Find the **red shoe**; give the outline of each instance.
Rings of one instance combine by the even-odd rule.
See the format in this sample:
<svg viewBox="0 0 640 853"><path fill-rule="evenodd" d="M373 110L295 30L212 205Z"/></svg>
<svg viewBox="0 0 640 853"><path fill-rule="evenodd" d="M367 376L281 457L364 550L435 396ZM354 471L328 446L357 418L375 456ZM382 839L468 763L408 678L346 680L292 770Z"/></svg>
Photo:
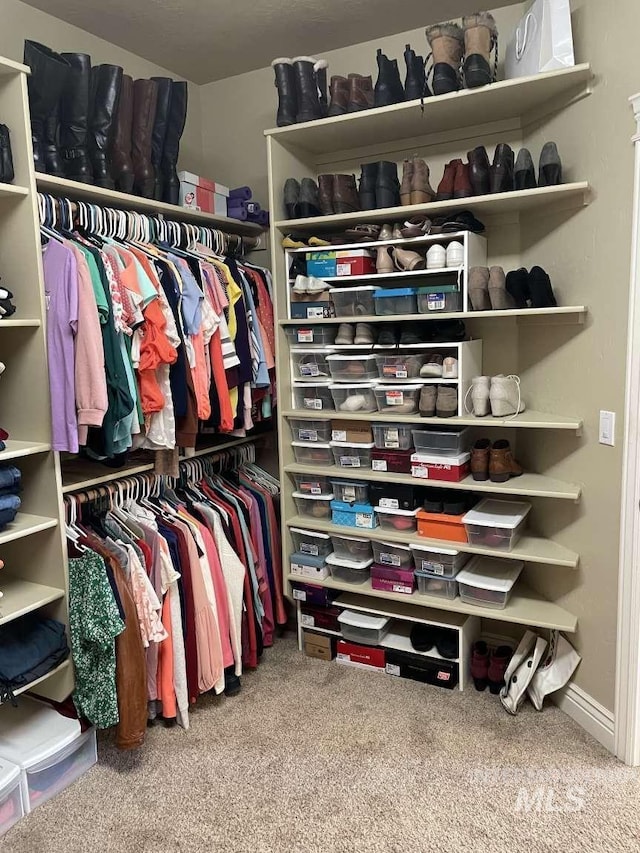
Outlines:
<svg viewBox="0 0 640 853"><path fill-rule="evenodd" d="M472 650L471 667L471 674L473 678L475 687L477 691L484 691L488 683L489 659L489 652L486 642L482 641L478 641L473 644Z"/></svg>
<svg viewBox="0 0 640 853"><path fill-rule="evenodd" d="M456 168L454 180L453 194L453 198L458 199L465 198L473 196L473 189L470 180L470 169L469 164L460 160L456 161Z"/></svg>
<svg viewBox="0 0 640 853"><path fill-rule="evenodd" d="M438 201L450 200L454 198L454 189L455 181L458 165L462 165L462 159L457 159L446 163L443 176L437 190L435 200Z"/></svg>
<svg viewBox="0 0 640 853"><path fill-rule="evenodd" d="M494 695L499 694L500 690L505 684L505 673L508 665L513 655L513 649L509 646L505 645L501 645L492 653L488 668L488 676L490 692Z"/></svg>

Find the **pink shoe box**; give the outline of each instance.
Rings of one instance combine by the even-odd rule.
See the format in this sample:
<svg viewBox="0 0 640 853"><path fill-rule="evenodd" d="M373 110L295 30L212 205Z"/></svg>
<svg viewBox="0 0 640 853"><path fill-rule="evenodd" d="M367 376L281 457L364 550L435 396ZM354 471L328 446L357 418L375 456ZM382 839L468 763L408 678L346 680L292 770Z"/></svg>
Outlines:
<svg viewBox="0 0 640 853"><path fill-rule="evenodd" d="M468 476L470 468L470 453L465 453L454 456L414 453L411 457L411 473L413 477L420 479L435 480L451 482L459 482Z"/></svg>
<svg viewBox="0 0 640 853"><path fill-rule="evenodd" d="M415 587L415 582L413 570L391 568L379 565L373 565L371 568L371 583L372 589L401 594L412 595Z"/></svg>

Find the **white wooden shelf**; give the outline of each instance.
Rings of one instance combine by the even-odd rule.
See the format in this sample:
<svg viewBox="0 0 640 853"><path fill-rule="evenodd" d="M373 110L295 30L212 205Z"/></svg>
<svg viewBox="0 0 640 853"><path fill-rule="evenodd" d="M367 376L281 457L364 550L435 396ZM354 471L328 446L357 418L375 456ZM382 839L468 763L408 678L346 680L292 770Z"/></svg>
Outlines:
<svg viewBox="0 0 640 853"><path fill-rule="evenodd" d="M5 450L0 453L0 464L7 461L48 452L51 450L51 445L47 443L31 442L8 439L5 442Z"/></svg>
<svg viewBox="0 0 640 853"><path fill-rule="evenodd" d="M38 191L66 197L71 199L129 210L162 215L169 220L182 221L217 229L230 233L247 236L260 236L266 229L253 223L245 222L225 216L208 213L144 198L130 194L113 191L53 176L38 174L36 178Z"/></svg>
<svg viewBox="0 0 640 853"><path fill-rule="evenodd" d="M545 308L511 309L501 310L439 313L435 315L416 314L385 316L372 315L353 317L336 317L317 319L286 319L278 321L281 326L304 326L349 323L393 323L400 324L407 322L460 319L465 320L480 320L508 318L512 317L520 320L534 317L543 318L561 317L574 318L574 322L580 323L584 322L584 316L588 311L588 307L583 305L575 306L560 306Z"/></svg>
<svg viewBox="0 0 640 853"><path fill-rule="evenodd" d="M9 198L19 198L28 196L29 192L27 187L0 182L0 197Z"/></svg>
<svg viewBox="0 0 640 853"><path fill-rule="evenodd" d="M457 483L412 477L411 475L373 471L369 468L339 468L335 466L314 466L294 463L284 467L285 472L292 474L303 474L311 476L327 476L341 479L414 485L419 487L510 495L563 499L575 501L579 500L582 488L576 484L567 483L541 474L527 473L503 483L494 483L490 481L476 481L470 476Z"/></svg>
<svg viewBox="0 0 640 853"><path fill-rule="evenodd" d="M446 658L439 654L435 647L426 652L422 652L415 649L410 641L409 630L403 630L401 626L395 625L393 630L388 632L378 644L382 647L441 661L447 661L451 663L458 663L460 658Z"/></svg>
<svg viewBox="0 0 640 853"><path fill-rule="evenodd" d="M54 528L58 526L58 519L18 512L13 522L7 525L5 529L0 532L0 545L30 536L48 529Z"/></svg>
<svg viewBox="0 0 640 853"><path fill-rule="evenodd" d="M343 283L353 283L383 281L397 281L411 280L435 276L452 275L459 276L463 271L463 267L458 266L454 267L450 267L409 271L398 271L391 273L375 273L363 275L339 276L320 276L321 280L333 286L338 286Z"/></svg>
<svg viewBox="0 0 640 853"><path fill-rule="evenodd" d="M379 541L403 544L422 544L439 548L449 546L466 553L483 555L510 560L520 560L530 563L576 568L579 561L578 554L552 540L526 534L520 538L513 550L506 552L459 542L452 543L447 540L429 538L413 534L384 530L379 527L372 530L335 525L330 521L301 516L287 519L287 526L318 531L325 533L347 536L354 536Z"/></svg>
<svg viewBox="0 0 640 853"><path fill-rule="evenodd" d="M293 232L332 231L363 222L372 223L402 221L418 215L435 216L463 208L471 211L476 215L501 214L511 212L529 212L537 209L545 212L554 207L559 208L563 206L574 207L589 204L590 184L584 181L561 184L554 186L477 196L458 200L442 201L425 204L361 211L350 213L277 221L275 227L285 233Z"/></svg>
<svg viewBox="0 0 640 853"><path fill-rule="evenodd" d="M44 606L65 596L65 590L34 583L20 578L7 576L0 570L0 590L3 594L0 600L0 625L7 623Z"/></svg>
<svg viewBox="0 0 640 853"><path fill-rule="evenodd" d="M465 89L452 93L349 114L265 131L265 135L287 146L293 146L316 155L341 150L366 147L375 142L379 144L466 128L471 126L512 119L516 119L521 127L534 117L538 118L557 108L557 100L563 97L568 100L587 92L592 73L589 64L581 64L570 68L502 81L477 89Z"/></svg>
<svg viewBox="0 0 640 853"><path fill-rule="evenodd" d="M5 328L39 328L41 325L41 320L34 318L17 319L11 318L7 319L3 318L0 318L0 329Z"/></svg>
<svg viewBox="0 0 640 853"><path fill-rule="evenodd" d="M421 418L419 414L391 416L387 413L348 413L332 411L288 410L281 413L285 418L308 418L326 420L338 420L365 421L374 423L383 422L430 425L445 427L473 426L483 428L507 427L512 428L543 429L554 429L574 431L579 433L583 425L582 419L549 414L530 410L511 418L490 417L476 417L472 415L456 416L449 418Z"/></svg>
<svg viewBox="0 0 640 853"><path fill-rule="evenodd" d="M66 673L66 671L71 669L71 660L67 659L60 664L59 666L47 673L32 681L28 684L18 689L12 691L14 696L16 696L33 690L44 682L54 677ZM66 697L64 687L63 692L60 696L60 702Z"/></svg>
<svg viewBox="0 0 640 853"><path fill-rule="evenodd" d="M336 244L331 244L327 246L306 246L295 249L282 249L290 254L361 249L376 249L380 247L403 246L412 247L435 243L448 243L454 240L460 241L469 232L462 231L437 234L428 234L420 237L383 240L374 240Z"/></svg>

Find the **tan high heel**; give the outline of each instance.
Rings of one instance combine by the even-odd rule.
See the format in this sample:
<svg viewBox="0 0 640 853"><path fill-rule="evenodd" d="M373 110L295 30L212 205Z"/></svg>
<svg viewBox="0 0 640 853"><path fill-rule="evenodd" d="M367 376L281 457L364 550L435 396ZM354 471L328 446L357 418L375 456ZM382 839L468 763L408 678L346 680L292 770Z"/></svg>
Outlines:
<svg viewBox="0 0 640 853"><path fill-rule="evenodd" d="M424 257L416 252L410 251L398 247L393 249L393 255L396 268L401 271L411 271L425 269L426 265L426 261Z"/></svg>

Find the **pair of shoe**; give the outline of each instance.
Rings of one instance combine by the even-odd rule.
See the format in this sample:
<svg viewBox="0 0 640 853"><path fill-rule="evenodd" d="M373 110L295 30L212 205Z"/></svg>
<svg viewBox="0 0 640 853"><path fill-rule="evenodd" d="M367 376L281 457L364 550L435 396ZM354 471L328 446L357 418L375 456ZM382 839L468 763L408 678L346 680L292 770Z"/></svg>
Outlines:
<svg viewBox="0 0 640 853"><path fill-rule="evenodd" d="M406 74L404 87L401 80L397 59L390 60L379 48L377 52L378 76L374 92L374 107L382 107L429 96L430 92L427 84L424 58L420 56L407 43L404 53L406 68Z"/></svg>
<svg viewBox="0 0 640 853"><path fill-rule="evenodd" d="M318 176L319 200L320 209L323 215L344 214L355 212L361 210L355 175L351 174L324 174Z"/></svg>
<svg viewBox="0 0 640 853"><path fill-rule="evenodd" d="M538 187L554 186L562 183L562 166L560 156L555 142L546 142L543 147L539 158L538 177L537 184L536 180L533 160L530 151L525 148L520 149L514 166L514 189L519 190L532 189Z"/></svg>
<svg viewBox="0 0 640 853"><path fill-rule="evenodd" d="M14 314L16 310L16 306L10 301L14 298L12 292L4 287L0 287L0 317L8 317ZM2 371L0 369L0 373L4 371L4 366Z"/></svg>
<svg viewBox="0 0 640 853"><path fill-rule="evenodd" d="M475 442L471 452L470 469L474 481L490 481L496 483L506 483L510 478L522 475L523 469L515 459L508 440L498 440L492 443L489 439L480 439Z"/></svg>
<svg viewBox="0 0 640 853"><path fill-rule="evenodd" d="M479 146L468 153L470 183L475 196L535 188L536 184L533 163L530 153L527 149L522 149L518 155L518 160L514 164L514 152L508 144L501 143L496 146L492 165L490 165L488 154L484 146ZM538 187L561 184L562 179L562 167L557 147L554 142L546 142L540 155Z"/></svg>
<svg viewBox="0 0 640 853"><path fill-rule="evenodd" d="M313 276L297 275L291 291L298 294L314 294L316 295L330 289L325 281Z"/></svg>
<svg viewBox="0 0 640 853"><path fill-rule="evenodd" d="M525 410L525 404L522 400L519 377L514 375L501 375L491 376L480 376L472 378L471 384L465 396L465 408L467 412L477 417L484 417L490 413L495 417L504 417L515 416ZM471 399L471 410L467 409L469 398Z"/></svg>
<svg viewBox="0 0 640 853"><path fill-rule="evenodd" d="M430 377L448 379L454 379L458 378L458 359L450 356L444 357L440 354L434 352L420 369L420 377L426 378Z"/></svg>
<svg viewBox="0 0 640 853"><path fill-rule="evenodd" d="M425 160L418 157L409 158L403 161L403 176L400 191L400 202L402 206L425 204L432 202L436 195L430 184L430 170Z"/></svg>
<svg viewBox="0 0 640 853"><path fill-rule="evenodd" d="M466 340L466 329L464 323L459 320L432 320L425 324L408 322L399 327L392 324L385 324L379 333L378 344L387 346L400 345L413 345L427 343L450 343Z"/></svg>
<svg viewBox="0 0 640 853"><path fill-rule="evenodd" d="M410 641L413 648L419 652L427 652L435 647L437 651L443 658L450 659L456 659L459 655L459 639L457 631L450 629L438 627L421 623L413 623L410 634Z"/></svg>
<svg viewBox="0 0 640 853"><path fill-rule="evenodd" d="M376 270L378 274L390 274L396 271L413 271L426 269L426 261L424 256L416 252L398 247L379 246L377 250L376 265Z"/></svg>
<svg viewBox="0 0 640 853"><path fill-rule="evenodd" d="M329 117L335 117L372 108L374 104L374 91L372 77L351 73L346 77L338 75L331 76L329 91L330 100L328 113Z"/></svg>
<svg viewBox="0 0 640 853"><path fill-rule="evenodd" d="M468 290L471 306L473 311L505 310L518 307L507 286L505 273L503 268L499 266L492 266L491 268L483 267L470 267L468 281Z"/></svg>
<svg viewBox="0 0 640 853"><path fill-rule="evenodd" d="M426 29L426 36L430 46L433 64L432 88L435 95L442 95L457 91L461 86L461 69L466 88L475 88L497 81L498 49L498 34L495 18L487 11L462 17L462 27L451 22L431 26ZM491 52L495 55L491 64Z"/></svg>
<svg viewBox="0 0 640 853"><path fill-rule="evenodd" d="M444 418L453 417L458 415L458 389L442 385L424 385L421 391L419 402L419 412L421 417L430 418L436 416L440 418Z"/></svg>
<svg viewBox="0 0 640 853"><path fill-rule="evenodd" d="M323 118L328 114L327 93L327 74L328 62L307 56L293 58L278 58L271 62L275 75L275 85L278 91L277 126L282 127Z"/></svg>
<svg viewBox="0 0 640 853"><path fill-rule="evenodd" d="M357 323L354 328L353 324L344 323L340 323L335 340L335 344L341 346L348 346L353 344L360 345L371 345L375 343L375 333L374 328L371 324L361 323Z"/></svg>
<svg viewBox="0 0 640 853"><path fill-rule="evenodd" d="M292 219L304 218L320 216L322 212L320 208L318 186L312 178L303 178L300 182L293 178L288 178L285 182L283 194L284 205L287 218Z"/></svg>
<svg viewBox="0 0 640 853"><path fill-rule="evenodd" d="M477 498L458 491L450 491L438 489L426 490L426 495L423 504L423 511L434 514L441 514L457 516L464 514L467 511L477 502Z"/></svg>
<svg viewBox="0 0 640 853"><path fill-rule="evenodd" d="M286 235L281 242L282 248L290 250L311 247L326 247L331 245L330 241L317 236L313 236L304 239L290 235Z"/></svg>
<svg viewBox="0 0 640 853"><path fill-rule="evenodd" d="M445 166L443 176L437 190L435 198L436 201L441 201L466 198L475 195L470 180L470 168L469 163L464 163L462 159L458 158L448 162Z"/></svg>
<svg viewBox="0 0 640 853"><path fill-rule="evenodd" d="M361 210L383 209L396 207L400 205L400 188L397 165L394 161L377 161L372 163L362 164L359 188L359 202Z"/></svg>
<svg viewBox="0 0 640 853"><path fill-rule="evenodd" d="M529 272L524 268L509 272L506 277L506 289L517 308L536 308L555 307L557 304L549 276L544 269L535 265Z"/></svg>
<svg viewBox="0 0 640 853"><path fill-rule="evenodd" d="M427 269L459 268L464 265L464 246L458 241L453 241L446 246L438 244L432 245L428 250L426 256L426 265Z"/></svg>
<svg viewBox="0 0 640 853"><path fill-rule="evenodd" d="M488 685L492 695L498 695L505 684L505 674L514 654L511 646L501 645L491 651L485 641L477 641L472 645L471 666L471 673L476 691L483 692Z"/></svg>

